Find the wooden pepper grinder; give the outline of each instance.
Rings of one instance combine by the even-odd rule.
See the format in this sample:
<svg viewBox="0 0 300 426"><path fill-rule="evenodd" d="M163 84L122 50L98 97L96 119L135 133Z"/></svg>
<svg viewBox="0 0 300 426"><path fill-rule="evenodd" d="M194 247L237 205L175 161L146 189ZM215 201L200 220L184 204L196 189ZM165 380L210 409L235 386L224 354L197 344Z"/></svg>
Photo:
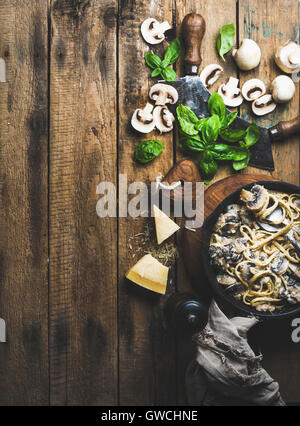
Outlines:
<svg viewBox="0 0 300 426"><path fill-rule="evenodd" d="M186 15L182 23L182 38L185 49L184 66L184 75L198 75L200 66L202 61L201 53L200 51L202 42L206 29L206 24L204 18L199 14L191 13Z"/></svg>
<svg viewBox="0 0 300 426"><path fill-rule="evenodd" d="M208 317L208 311L205 305L202 304L194 295L186 293L175 293L168 299L164 307L165 318L168 324L174 331L184 333L188 332L189 333L194 334L203 330L207 323Z"/></svg>

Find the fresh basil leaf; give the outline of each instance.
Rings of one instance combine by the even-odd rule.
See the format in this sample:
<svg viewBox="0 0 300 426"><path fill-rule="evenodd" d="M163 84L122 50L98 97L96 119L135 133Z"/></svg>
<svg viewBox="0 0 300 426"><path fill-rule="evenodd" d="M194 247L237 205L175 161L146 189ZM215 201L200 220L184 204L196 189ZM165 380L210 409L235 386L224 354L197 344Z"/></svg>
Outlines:
<svg viewBox="0 0 300 426"><path fill-rule="evenodd" d="M177 107L176 111L178 120L182 131L188 135L193 136L198 134L198 131L195 126L199 121L199 120L192 110L188 107L181 104Z"/></svg>
<svg viewBox="0 0 300 426"><path fill-rule="evenodd" d="M246 131L242 130L232 129L227 129L221 130L220 135L223 140L227 142L234 143L241 141L246 135Z"/></svg>
<svg viewBox="0 0 300 426"><path fill-rule="evenodd" d="M141 162L139 163L145 164L153 160L159 156L162 152L164 148L164 144L161 141L157 140L146 140L148 141L143 141L139 143L136 147L134 156L136 161Z"/></svg>
<svg viewBox="0 0 300 426"><path fill-rule="evenodd" d="M224 103L223 98L217 93L213 93L208 102L208 108L211 115L215 115L219 116L220 120L223 121L224 117L225 119L226 111L226 107Z"/></svg>
<svg viewBox="0 0 300 426"><path fill-rule="evenodd" d="M241 161L246 159L248 155L248 149L246 148L241 147L231 146L224 144L215 144L211 150L215 159L222 161L227 160L237 161Z"/></svg>
<svg viewBox="0 0 300 426"><path fill-rule="evenodd" d="M182 48L182 44L180 38L175 38L170 44L167 49L162 62L162 66L165 67L174 63L178 58L181 52Z"/></svg>
<svg viewBox="0 0 300 426"><path fill-rule="evenodd" d="M212 144L213 143L217 140L221 126L221 124L219 116L215 115L213 115L206 120L202 128L202 137L204 141L208 144Z"/></svg>
<svg viewBox="0 0 300 426"><path fill-rule="evenodd" d="M199 160L198 161L198 166L201 176L204 181L205 184L209 184L216 174L218 169L218 166L214 158L213 154L209 151L205 151L201 156Z"/></svg>
<svg viewBox="0 0 300 426"><path fill-rule="evenodd" d="M222 122L222 129L226 129L228 127L234 122L237 117L238 113L236 111L225 116Z"/></svg>
<svg viewBox="0 0 300 426"><path fill-rule="evenodd" d="M176 79L176 74L174 70L168 67L167 67L163 69L162 68L161 75L165 81L175 81Z"/></svg>
<svg viewBox="0 0 300 426"><path fill-rule="evenodd" d="M246 135L244 140L245 144L246 147L250 147L254 145L259 140L260 136L260 131L256 123L252 123L247 129L246 131Z"/></svg>
<svg viewBox="0 0 300 426"><path fill-rule="evenodd" d="M205 146L203 141L199 140L197 140L187 135L182 135L179 140L179 146L183 151L188 152L202 152L205 150Z"/></svg>
<svg viewBox="0 0 300 426"><path fill-rule="evenodd" d="M250 159L250 151L248 151L248 154L246 159L239 161L234 161L233 164L233 168L235 171L239 171L244 169L248 166Z"/></svg>
<svg viewBox="0 0 300 426"><path fill-rule="evenodd" d="M150 52L145 52L145 55L144 55L146 63L149 67L154 69L161 65L162 61L161 60L157 55Z"/></svg>
<svg viewBox="0 0 300 426"><path fill-rule="evenodd" d="M156 67L158 68L155 68L151 74L151 77L155 77L159 75L160 75L162 70L161 67Z"/></svg>
<svg viewBox="0 0 300 426"><path fill-rule="evenodd" d="M206 121L209 119L207 118L202 118L204 119L200 119L195 125L195 128L200 132L202 131L203 127L204 125L205 127Z"/></svg>
<svg viewBox="0 0 300 426"><path fill-rule="evenodd" d="M221 29L219 36L217 40L217 49L220 56L223 60L225 63L225 60L224 55L228 53L232 48L234 43L235 35L235 25L232 23L224 25Z"/></svg>

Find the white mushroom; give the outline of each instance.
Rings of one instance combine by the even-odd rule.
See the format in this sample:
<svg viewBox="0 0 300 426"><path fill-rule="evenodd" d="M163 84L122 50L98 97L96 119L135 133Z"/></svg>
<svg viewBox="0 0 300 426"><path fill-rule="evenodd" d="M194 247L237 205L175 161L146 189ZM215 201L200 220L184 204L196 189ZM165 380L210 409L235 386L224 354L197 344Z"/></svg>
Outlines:
<svg viewBox="0 0 300 426"><path fill-rule="evenodd" d="M213 64L209 65L202 71L200 75L200 79L203 84L206 88L210 88L219 78L222 73L223 73L223 69L220 65L216 64Z"/></svg>
<svg viewBox="0 0 300 426"><path fill-rule="evenodd" d="M283 75L281 75L274 79L272 83L270 88L274 101L280 104L288 103L294 96L296 90L295 85L293 81L290 77Z"/></svg>
<svg viewBox="0 0 300 426"><path fill-rule="evenodd" d="M162 84L163 83L160 83L156 84L150 89L149 96L150 99L155 101L155 105L159 105L162 106L168 103L173 104L177 103L178 97L178 93L176 89L170 85Z"/></svg>
<svg viewBox="0 0 300 426"><path fill-rule="evenodd" d="M241 105L243 101L243 98L241 94L241 90L238 88L239 80L233 77L231 77L228 82L229 83L221 85L218 91L218 92L222 97L226 106L231 107L237 107Z"/></svg>
<svg viewBox="0 0 300 426"><path fill-rule="evenodd" d="M155 125L158 130L162 133L170 132L173 128L173 123L175 119L173 115L168 109L166 106L156 106L153 112L153 116Z"/></svg>
<svg viewBox="0 0 300 426"><path fill-rule="evenodd" d="M148 133L155 129L155 125L154 118L152 113L154 106L149 103L147 103L144 109L137 109L133 114L131 121L131 123L134 129L142 133Z"/></svg>
<svg viewBox="0 0 300 426"><path fill-rule="evenodd" d="M165 31L169 30L171 27L167 21L162 22L164 23L159 23L156 19L152 18L148 18L142 23L141 28L141 33L144 39L147 43L152 44L152 45L161 43L165 38L165 34L164 36Z"/></svg>
<svg viewBox="0 0 300 426"><path fill-rule="evenodd" d="M264 82L258 79L253 79L246 81L242 88L242 93L244 98L248 101L253 101L264 95L266 92L266 88Z"/></svg>
<svg viewBox="0 0 300 426"><path fill-rule="evenodd" d="M253 102L252 107L253 113L257 115L258 116L263 116L268 114L272 112L276 109L276 105L277 106L272 97L272 95L268 94L259 98Z"/></svg>
<svg viewBox="0 0 300 426"><path fill-rule="evenodd" d="M249 71L256 68L260 64L261 58L261 50L257 43L253 40L249 39L244 39L239 49L234 49L232 55L234 58L239 69L245 71Z"/></svg>
<svg viewBox="0 0 300 426"><path fill-rule="evenodd" d="M275 54L275 61L279 68L284 72L291 74L300 67L300 46L293 41L289 40L283 46L279 46Z"/></svg>

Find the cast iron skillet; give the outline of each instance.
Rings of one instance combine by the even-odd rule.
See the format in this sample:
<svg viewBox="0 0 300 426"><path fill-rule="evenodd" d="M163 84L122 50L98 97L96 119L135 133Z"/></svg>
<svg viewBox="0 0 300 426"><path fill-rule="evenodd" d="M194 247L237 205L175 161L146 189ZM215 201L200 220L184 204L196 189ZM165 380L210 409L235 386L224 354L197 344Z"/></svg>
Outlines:
<svg viewBox="0 0 300 426"><path fill-rule="evenodd" d="M202 257L205 274L213 291L214 295L219 302L224 302L228 304L237 311L248 316L250 314L262 319L271 319L292 317L296 315L300 315L300 303L296 305L290 305L277 312L259 312L254 308L244 304L244 303L235 299L231 294L227 293L221 285L217 281L215 272L213 268L210 264L209 253L209 245L214 226L220 214L224 212L227 205L236 203L240 203L240 193L242 189L250 190L256 184L262 185L267 189L279 191L292 194L292 193L296 193L300 194L300 187L286 182L270 181L260 181L245 186L234 192L223 201L206 220L202 229Z"/></svg>

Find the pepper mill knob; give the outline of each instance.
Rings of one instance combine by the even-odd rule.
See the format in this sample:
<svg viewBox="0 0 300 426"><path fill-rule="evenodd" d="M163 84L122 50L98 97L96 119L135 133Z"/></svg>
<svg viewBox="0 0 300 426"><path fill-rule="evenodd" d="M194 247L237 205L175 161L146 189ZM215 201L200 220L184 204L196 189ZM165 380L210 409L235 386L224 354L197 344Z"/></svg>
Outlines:
<svg viewBox="0 0 300 426"><path fill-rule="evenodd" d="M168 324L174 331L181 332L187 332L194 334L203 330L207 323L208 319L208 308L198 300L194 295L187 293L176 293L170 296L165 305L164 310L166 320Z"/></svg>
<svg viewBox="0 0 300 426"><path fill-rule="evenodd" d="M200 53L202 41L206 30L206 24L204 18L199 14L191 13L186 15L182 23L181 29L183 42L185 48L184 65L184 69L185 75L198 75L200 66L202 61L201 52Z"/></svg>

